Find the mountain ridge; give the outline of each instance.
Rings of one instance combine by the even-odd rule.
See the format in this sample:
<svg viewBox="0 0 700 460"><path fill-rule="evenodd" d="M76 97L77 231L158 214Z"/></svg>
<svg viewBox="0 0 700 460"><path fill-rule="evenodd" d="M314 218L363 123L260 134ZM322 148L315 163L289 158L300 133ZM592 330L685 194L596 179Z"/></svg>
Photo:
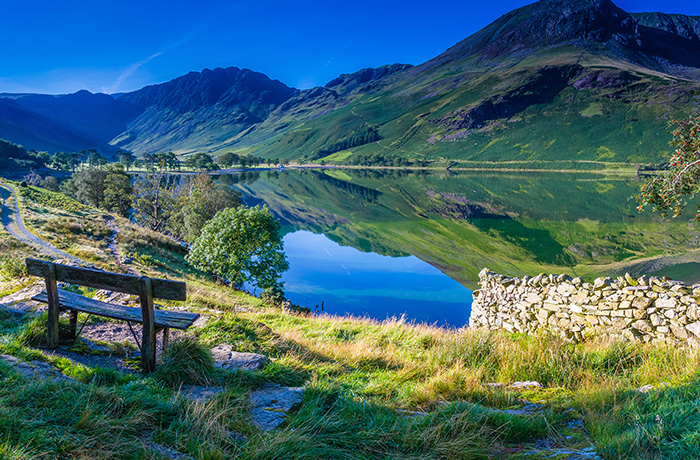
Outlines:
<svg viewBox="0 0 700 460"><path fill-rule="evenodd" d="M283 158L301 158L347 139L363 129L378 129L380 139L328 157L328 161L366 156L446 157L469 159L547 159L546 145L558 144L564 156L599 160L601 156L624 161L657 161L666 143L656 139L668 119L693 109L700 84L700 17L654 13L627 13L608 0L542 0L510 12L421 65L392 64L338 76L325 85L301 91L253 70L235 67L206 69L127 93L110 96L85 92L56 96L0 93L0 136L39 150L98 148L109 154L121 149L144 153L169 150L184 154L200 151L217 154L228 149ZM547 122L558 135L546 140ZM584 134L592 130L598 133L596 142ZM655 136L638 133L651 128ZM639 152L647 144L651 153ZM620 132L614 132L614 123L619 123Z"/></svg>

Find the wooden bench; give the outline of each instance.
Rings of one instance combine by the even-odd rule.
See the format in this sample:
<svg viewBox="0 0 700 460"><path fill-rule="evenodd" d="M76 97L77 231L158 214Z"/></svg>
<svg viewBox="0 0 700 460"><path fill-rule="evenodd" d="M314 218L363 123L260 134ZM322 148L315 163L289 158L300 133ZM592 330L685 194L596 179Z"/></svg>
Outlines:
<svg viewBox="0 0 700 460"><path fill-rule="evenodd" d="M126 321L132 331L141 351L141 363L143 372L147 373L155 370L156 354L156 333L163 330L163 349L167 346L170 328L185 330L200 316L196 313L167 311L154 308L153 298L186 301L186 284L182 282L120 274L59 264L35 259L26 258L27 271L30 275L44 277L46 289L32 298L48 304L47 340L49 348L57 348L59 340L59 313L66 310L70 312L70 334L74 340L83 329L77 330L77 322L78 312ZM139 296L141 308L112 304L93 299L58 288L58 281L101 289L115 291ZM143 333L140 344L132 328L131 323L143 323Z"/></svg>

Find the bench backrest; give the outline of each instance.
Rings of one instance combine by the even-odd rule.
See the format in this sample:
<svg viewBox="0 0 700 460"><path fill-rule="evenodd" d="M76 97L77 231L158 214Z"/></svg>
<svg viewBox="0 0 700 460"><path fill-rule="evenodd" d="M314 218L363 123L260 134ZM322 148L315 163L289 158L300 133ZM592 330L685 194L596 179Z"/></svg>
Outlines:
<svg viewBox="0 0 700 460"><path fill-rule="evenodd" d="M55 280L59 281L101 289L105 289L135 295L142 294L142 277L120 274L85 268L71 266L34 259L27 257L26 262L28 274L41 277L45 276L45 265L53 265L55 269ZM186 301L186 283L178 281L150 278L152 293L153 298Z"/></svg>

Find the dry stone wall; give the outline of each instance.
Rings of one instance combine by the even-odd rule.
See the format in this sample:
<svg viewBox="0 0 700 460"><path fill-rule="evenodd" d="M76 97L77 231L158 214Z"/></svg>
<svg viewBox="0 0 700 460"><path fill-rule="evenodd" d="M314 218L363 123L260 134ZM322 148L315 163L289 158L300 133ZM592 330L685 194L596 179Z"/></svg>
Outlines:
<svg viewBox="0 0 700 460"><path fill-rule="evenodd" d="M698 307L700 300L700 285L687 286L682 282L665 278L649 277L633 278L628 274L619 278L599 277L592 283L584 282L582 278L572 278L567 275L549 275L541 274L534 277L525 276L521 278L504 276L485 269L480 272L480 290L474 291L474 298L469 324L473 327L514 332L534 333L542 329L549 329L575 341L595 337L623 338L655 343L688 343L694 345L700 344L700 322Z"/></svg>

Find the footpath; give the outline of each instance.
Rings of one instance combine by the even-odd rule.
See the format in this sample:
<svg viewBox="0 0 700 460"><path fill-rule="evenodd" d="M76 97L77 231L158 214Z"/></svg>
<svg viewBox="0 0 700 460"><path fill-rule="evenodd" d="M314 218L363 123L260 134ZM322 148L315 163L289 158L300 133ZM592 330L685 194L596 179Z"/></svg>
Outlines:
<svg viewBox="0 0 700 460"><path fill-rule="evenodd" d="M1 210L2 216L2 224L11 236L37 249L55 259L67 259L76 262L81 262L77 258L66 253L57 248L28 231L25 225L19 209L19 200L13 188L0 180L0 194L2 197L2 206Z"/></svg>

